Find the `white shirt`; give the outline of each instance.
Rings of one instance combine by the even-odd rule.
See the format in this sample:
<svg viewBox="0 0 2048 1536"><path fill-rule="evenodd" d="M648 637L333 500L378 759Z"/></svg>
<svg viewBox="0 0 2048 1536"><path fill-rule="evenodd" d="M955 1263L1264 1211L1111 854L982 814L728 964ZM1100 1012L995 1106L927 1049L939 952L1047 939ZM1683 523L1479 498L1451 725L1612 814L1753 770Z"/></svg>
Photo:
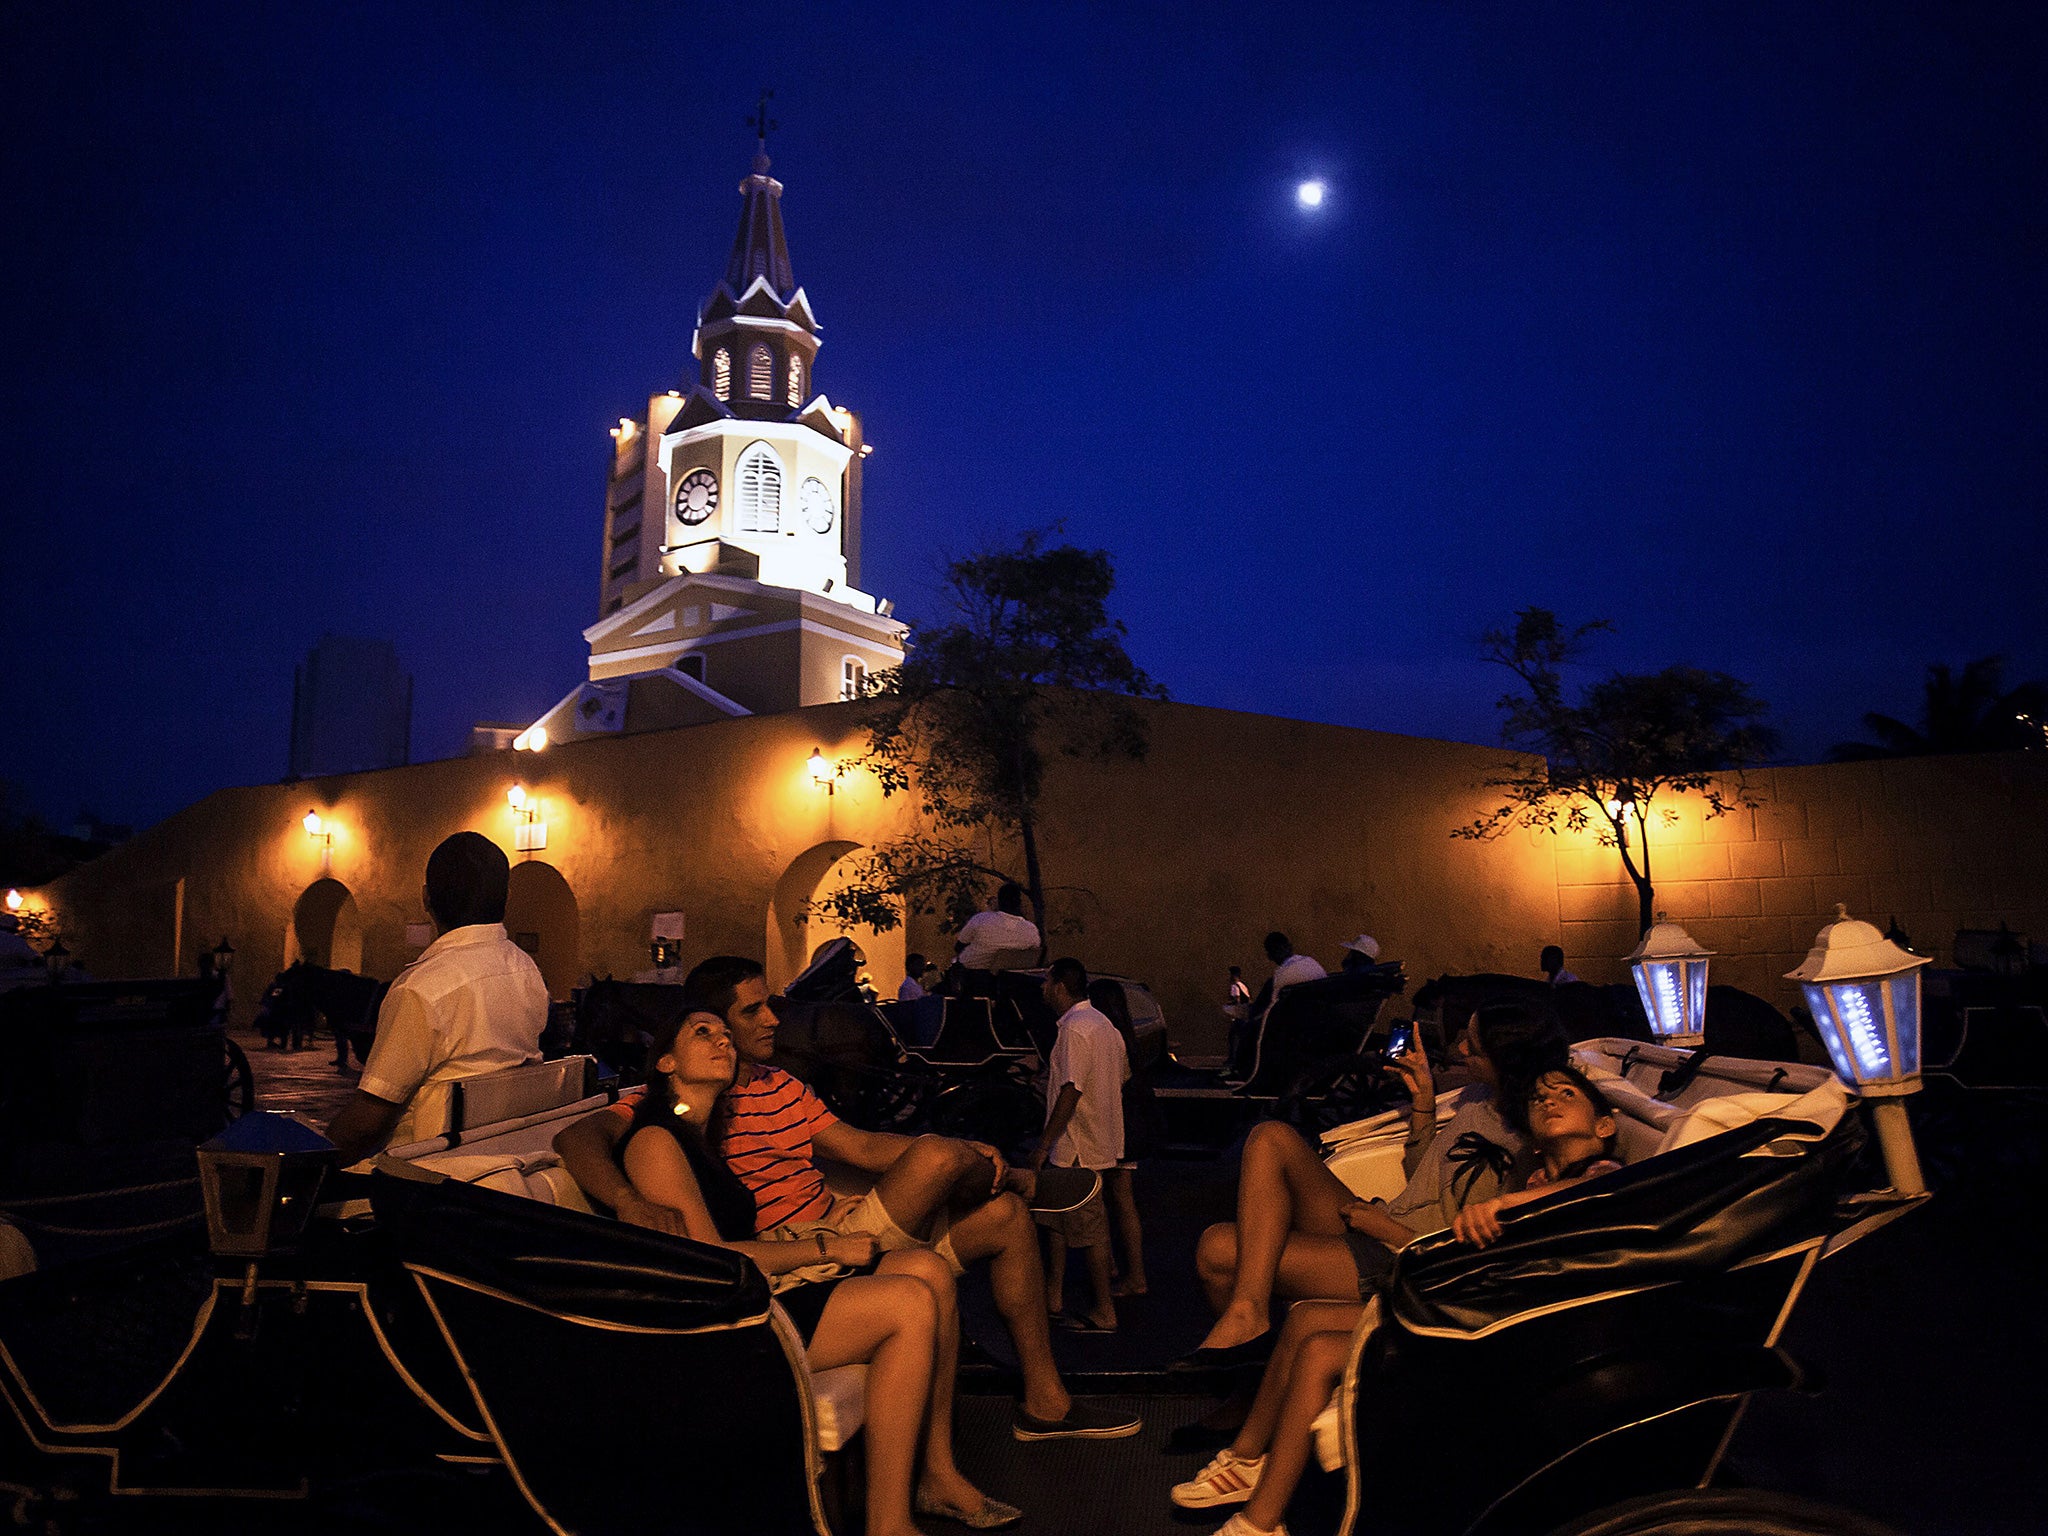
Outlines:
<svg viewBox="0 0 2048 1536"><path fill-rule="evenodd" d="M909 1001L921 999L927 995L926 991L916 979L906 976L899 986L898 1001Z"/></svg>
<svg viewBox="0 0 2048 1536"><path fill-rule="evenodd" d="M958 956L959 963L970 969L988 970L998 968L1014 968L1036 964L1041 941L1038 927L1024 916L998 911L984 911L971 916L958 932L958 940L965 946Z"/></svg>
<svg viewBox="0 0 2048 1536"><path fill-rule="evenodd" d="M1124 1144L1122 1085L1129 1075L1128 1058L1122 1038L1108 1017L1084 1001L1068 1009L1061 1017L1046 1079L1048 1121L1064 1086L1071 1082L1082 1095L1066 1130L1050 1150L1047 1163L1060 1167L1112 1168L1122 1159Z"/></svg>
<svg viewBox="0 0 2048 1536"><path fill-rule="evenodd" d="M1324 967L1311 956L1297 953L1290 956L1278 965L1272 979L1272 996L1268 1006L1268 1012L1277 1001L1281 992L1291 986L1325 977L1327 973Z"/></svg>
<svg viewBox="0 0 2048 1536"><path fill-rule="evenodd" d="M540 1060L539 1039L547 1019L549 995L534 960L508 939L502 923L461 926L442 935L394 980L380 1008L373 1045L357 1087L381 1100L405 1106L388 1144L396 1147L443 1133L448 1127L451 1081Z"/></svg>

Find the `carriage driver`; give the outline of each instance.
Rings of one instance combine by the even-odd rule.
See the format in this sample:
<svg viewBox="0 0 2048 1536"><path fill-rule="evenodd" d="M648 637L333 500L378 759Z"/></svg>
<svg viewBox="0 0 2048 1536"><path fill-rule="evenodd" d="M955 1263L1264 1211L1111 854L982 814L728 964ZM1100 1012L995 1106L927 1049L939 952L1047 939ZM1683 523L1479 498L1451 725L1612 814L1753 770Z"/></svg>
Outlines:
<svg viewBox="0 0 2048 1536"><path fill-rule="evenodd" d="M495 842L469 830L444 839L428 859L423 898L439 937L393 981L379 1011L373 1044L354 1095L326 1129L343 1166L386 1148L440 1135L448 1126L452 1081L541 1060L539 1040L548 1015L548 992L533 959L508 939L503 923L509 882L509 862Z"/></svg>
<svg viewBox="0 0 2048 1536"><path fill-rule="evenodd" d="M1052 1356L1044 1277L1034 1225L1020 1197L1002 1189L1008 1171L994 1147L935 1135L912 1136L863 1131L836 1118L806 1085L770 1064L778 1026L762 966L747 958L721 956L702 962L685 982L683 1006L723 1016L740 1059L721 1155L756 1198L758 1231L789 1223L830 1223L844 1234L872 1236L881 1249L928 1246L958 1270L988 1259L994 1299L1015 1344L1025 1395L1013 1418L1013 1437L1021 1441L1120 1438L1138 1433L1141 1420L1074 1401L1060 1379ZM640 1200L616 1162L616 1146L632 1125L633 1101L624 1098L561 1131L553 1145L584 1192L630 1222L685 1236L678 1213ZM874 1189L858 1197L834 1196L814 1158L840 1162L878 1177Z"/></svg>

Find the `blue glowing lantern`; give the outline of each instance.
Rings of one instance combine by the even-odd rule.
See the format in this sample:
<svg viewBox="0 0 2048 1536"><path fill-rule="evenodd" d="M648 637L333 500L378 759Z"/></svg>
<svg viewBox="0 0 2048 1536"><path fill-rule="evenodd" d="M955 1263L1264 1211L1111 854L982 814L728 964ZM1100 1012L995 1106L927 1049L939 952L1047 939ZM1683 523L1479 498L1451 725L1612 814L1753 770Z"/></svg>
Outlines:
<svg viewBox="0 0 2048 1536"><path fill-rule="evenodd" d="M1807 1003L1839 1076L1872 1103L1871 1110L1893 1184L1906 1194L1922 1193L1924 1185L1901 1098L1920 1089L1920 968L1930 962L1890 942L1873 924L1849 918L1845 906L1837 904L1836 920L1821 929L1806 959L1786 977L1801 984Z"/></svg>
<svg viewBox="0 0 2048 1536"><path fill-rule="evenodd" d="M1680 926L1669 921L1663 913L1627 959L1655 1038L1663 1044L1684 1049L1702 1045L1706 1004L1708 968L1711 956Z"/></svg>

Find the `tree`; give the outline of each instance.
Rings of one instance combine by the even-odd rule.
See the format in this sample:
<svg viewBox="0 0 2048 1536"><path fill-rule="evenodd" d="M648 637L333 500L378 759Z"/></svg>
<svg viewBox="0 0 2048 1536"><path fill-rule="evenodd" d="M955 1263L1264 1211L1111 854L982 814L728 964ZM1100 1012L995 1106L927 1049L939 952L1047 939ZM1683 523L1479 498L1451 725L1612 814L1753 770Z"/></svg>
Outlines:
<svg viewBox="0 0 2048 1536"><path fill-rule="evenodd" d="M1678 818L1667 797L1687 791L1703 797L1709 819L1757 801L1741 772L1768 759L1777 737L1763 721L1767 708L1742 681L1723 673L1676 665L1650 674L1615 673L1584 688L1577 703L1568 700L1561 671L1585 650L1590 636L1612 629L1604 619L1568 629L1547 609L1531 608L1520 611L1512 631L1490 630L1482 639L1485 658L1512 671L1528 691L1502 696L1503 742L1542 759L1511 764L1485 786L1505 793L1503 804L1453 833L1456 837L1487 840L1518 824L1552 831L1598 828L1600 845L1614 847L1637 890L1639 931L1646 932L1655 919L1651 825L1671 826ZM1734 772L1732 789L1719 775Z"/></svg>
<svg viewBox="0 0 2048 1536"><path fill-rule="evenodd" d="M1045 532L1031 532L1012 549L988 551L955 561L946 570L946 612L934 622L912 624L901 666L868 679L867 750L851 766L873 771L886 796L915 790L927 825L857 858L849 881L817 906L843 924L890 929L903 910L940 916L950 931L980 907L990 884L1012 879L1024 889L1042 933L1047 924L1038 809L1048 757L1142 760L1147 746L1145 719L1128 700L1167 697L1124 651L1125 627L1107 614L1115 576L1108 552L1047 543Z"/></svg>
<svg viewBox="0 0 2048 1536"><path fill-rule="evenodd" d="M2048 743L2048 685L2033 680L2006 690L2002 677L2005 657L1991 656L1966 663L1959 675L1943 662L1928 666L1921 719L1917 728L1888 715L1872 711L1862 716L1864 728L1876 740L1839 743L1828 754L1834 762L2039 748Z"/></svg>

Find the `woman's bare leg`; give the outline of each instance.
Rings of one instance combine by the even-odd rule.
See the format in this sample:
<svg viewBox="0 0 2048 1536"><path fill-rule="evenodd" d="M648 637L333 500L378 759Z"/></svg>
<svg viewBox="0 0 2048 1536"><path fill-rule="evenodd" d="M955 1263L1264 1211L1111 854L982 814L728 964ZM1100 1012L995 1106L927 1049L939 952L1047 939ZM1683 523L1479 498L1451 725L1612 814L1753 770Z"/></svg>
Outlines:
<svg viewBox="0 0 2048 1536"><path fill-rule="evenodd" d="M879 1267L882 1274L904 1274L916 1278L932 1292L937 1310L936 1344L923 1443L923 1467L916 1486L922 1494L949 1509L969 1513L981 1510L987 1497L959 1471L953 1455L954 1404L960 1336L956 1284L947 1262L929 1250L905 1249L885 1255Z"/></svg>
<svg viewBox="0 0 2048 1536"><path fill-rule="evenodd" d="M1240 1457L1251 1458L1263 1455L1270 1449L1277 1424L1295 1374L1300 1351L1309 1340L1330 1332L1350 1336L1363 1313L1362 1303L1307 1301L1295 1303L1288 1311L1275 1352L1266 1369L1251 1408L1230 1449Z"/></svg>
<svg viewBox="0 0 2048 1536"><path fill-rule="evenodd" d="M1104 1177L1117 1234L1123 1247L1124 1263L1114 1294L1118 1296L1146 1295L1148 1285L1144 1263L1142 1225L1135 1198L1134 1169L1118 1167L1105 1172Z"/></svg>
<svg viewBox="0 0 2048 1536"><path fill-rule="evenodd" d="M1356 1293L1356 1274L1343 1241L1345 1225L1340 1212L1354 1198L1296 1131L1278 1121L1265 1121L1253 1127L1242 1155L1236 1222L1225 1237L1221 1227L1204 1232L1197 1260L1219 1319L1202 1342L1203 1347L1224 1347L1245 1342L1268 1330L1271 1300L1286 1257L1291 1259L1289 1279L1325 1289L1287 1290L1289 1295L1340 1298ZM1287 1254L1301 1238L1322 1240Z"/></svg>
<svg viewBox="0 0 2048 1536"><path fill-rule="evenodd" d="M911 1512L912 1477L930 1393L938 1322L936 1303L929 1288L910 1275L879 1275L850 1277L834 1289L809 1347L808 1358L814 1371L866 1362L867 1530L874 1536L914 1536L918 1531Z"/></svg>
<svg viewBox="0 0 2048 1536"><path fill-rule="evenodd" d="M1276 1422L1263 1471L1243 1512L1247 1521L1260 1530L1272 1531L1280 1524L1312 1454L1312 1422L1323 1411L1342 1376L1351 1346L1351 1332L1347 1331L1311 1334L1296 1352L1289 1387Z"/></svg>

